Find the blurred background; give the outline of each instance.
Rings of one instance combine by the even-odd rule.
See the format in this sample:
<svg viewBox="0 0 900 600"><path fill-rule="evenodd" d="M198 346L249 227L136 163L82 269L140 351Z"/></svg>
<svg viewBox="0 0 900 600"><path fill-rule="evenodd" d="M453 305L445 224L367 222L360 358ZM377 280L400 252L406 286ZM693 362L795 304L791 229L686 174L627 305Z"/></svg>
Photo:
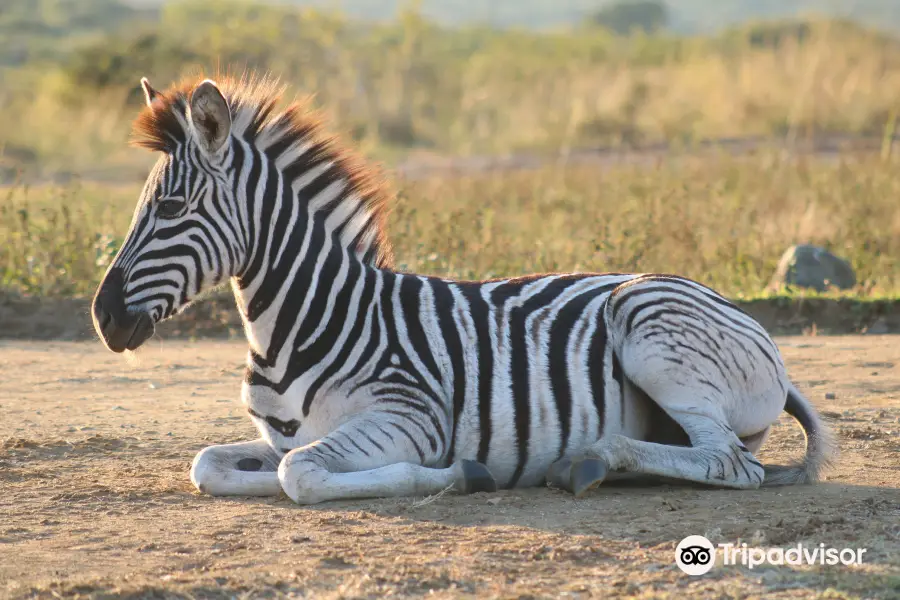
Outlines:
<svg viewBox="0 0 900 600"><path fill-rule="evenodd" d="M846 258L857 274L848 292L858 296L894 295L900 282L900 202L894 134L900 99L900 0L272 0L2 0L0 8L0 289L16 294L61 295L89 294L125 233L141 182L155 156L127 146L131 123L142 103L138 80L145 75L160 89L185 75L249 69L270 71L299 95L312 94L337 131L368 156L389 165L400 197L390 221L400 267L444 275L482 278L537 270L668 271L693 276L732 295L764 294L784 249L799 243L816 243Z"/></svg>

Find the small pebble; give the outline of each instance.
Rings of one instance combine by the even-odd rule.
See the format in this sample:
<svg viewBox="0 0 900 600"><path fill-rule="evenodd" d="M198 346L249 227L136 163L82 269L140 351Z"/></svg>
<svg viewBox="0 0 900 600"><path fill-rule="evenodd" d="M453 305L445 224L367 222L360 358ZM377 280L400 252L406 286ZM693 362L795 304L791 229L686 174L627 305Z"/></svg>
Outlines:
<svg viewBox="0 0 900 600"><path fill-rule="evenodd" d="M825 394L825 399L832 400L836 399L836 395L833 393L830 392Z"/></svg>

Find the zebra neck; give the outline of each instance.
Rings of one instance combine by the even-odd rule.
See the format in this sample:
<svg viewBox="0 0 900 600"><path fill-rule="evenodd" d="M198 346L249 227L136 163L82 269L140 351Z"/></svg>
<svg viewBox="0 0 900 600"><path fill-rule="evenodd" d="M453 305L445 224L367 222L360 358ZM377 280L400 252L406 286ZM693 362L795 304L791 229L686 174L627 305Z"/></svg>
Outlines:
<svg viewBox="0 0 900 600"><path fill-rule="evenodd" d="M295 373L301 366L298 362L315 362L324 358L339 340L349 335L349 322L357 318L362 310L371 306L376 281L395 276L392 272L380 270L364 262L319 222L312 225L303 237L299 252L293 253L294 260L289 262L284 258L287 253L268 252L269 264L259 270L253 281L233 280L233 287L256 368L272 375Z"/></svg>

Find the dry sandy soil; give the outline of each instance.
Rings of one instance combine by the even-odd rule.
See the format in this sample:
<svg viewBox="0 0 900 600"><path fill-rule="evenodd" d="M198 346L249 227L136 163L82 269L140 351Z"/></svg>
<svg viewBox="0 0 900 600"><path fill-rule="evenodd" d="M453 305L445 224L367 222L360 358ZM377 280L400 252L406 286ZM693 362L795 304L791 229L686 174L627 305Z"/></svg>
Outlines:
<svg viewBox="0 0 900 600"><path fill-rule="evenodd" d="M300 508L286 499L216 499L198 494L187 479L191 458L205 445L251 438L254 432L237 399L245 347L240 342L153 341L132 361L104 351L98 343L0 341L0 597L354 597L430 595L438 597L635 597L898 598L900 585L900 338L888 336L778 338L794 379L836 426L844 454L828 483L745 493L685 486L603 486L581 501L547 488L485 494L328 503ZM772 567L718 566L702 577L685 576L674 564L674 547L684 536L701 533L716 542L867 548L863 566ZM760 458L772 462L800 454L803 442L799 427L785 414Z"/></svg>

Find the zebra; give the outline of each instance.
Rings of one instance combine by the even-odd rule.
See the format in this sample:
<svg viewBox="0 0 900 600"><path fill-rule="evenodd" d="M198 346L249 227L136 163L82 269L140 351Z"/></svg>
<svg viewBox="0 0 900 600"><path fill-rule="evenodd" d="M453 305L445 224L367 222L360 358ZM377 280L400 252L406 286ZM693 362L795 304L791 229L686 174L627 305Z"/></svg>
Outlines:
<svg viewBox="0 0 900 600"><path fill-rule="evenodd" d="M817 482L838 450L828 426L790 380L776 344L760 323L715 291L683 276L648 273L557 273L478 281L461 281L398 271L384 227L393 194L381 172L324 132L324 118L303 101L282 102L285 87L270 77L196 79L159 92L141 78L146 105L135 120L133 142L160 155L142 190L127 236L107 269L92 302L92 320L99 337L111 352L135 351L153 335L156 323L175 316L206 290L230 281L250 347L240 398L260 438L205 447L193 459L189 478L200 492L216 496L287 496L300 505L343 499L432 495L448 489L460 493L549 485L582 497L604 481L633 477L737 489ZM754 457L783 410L796 419L806 435L806 457L790 465L763 465Z"/></svg>

